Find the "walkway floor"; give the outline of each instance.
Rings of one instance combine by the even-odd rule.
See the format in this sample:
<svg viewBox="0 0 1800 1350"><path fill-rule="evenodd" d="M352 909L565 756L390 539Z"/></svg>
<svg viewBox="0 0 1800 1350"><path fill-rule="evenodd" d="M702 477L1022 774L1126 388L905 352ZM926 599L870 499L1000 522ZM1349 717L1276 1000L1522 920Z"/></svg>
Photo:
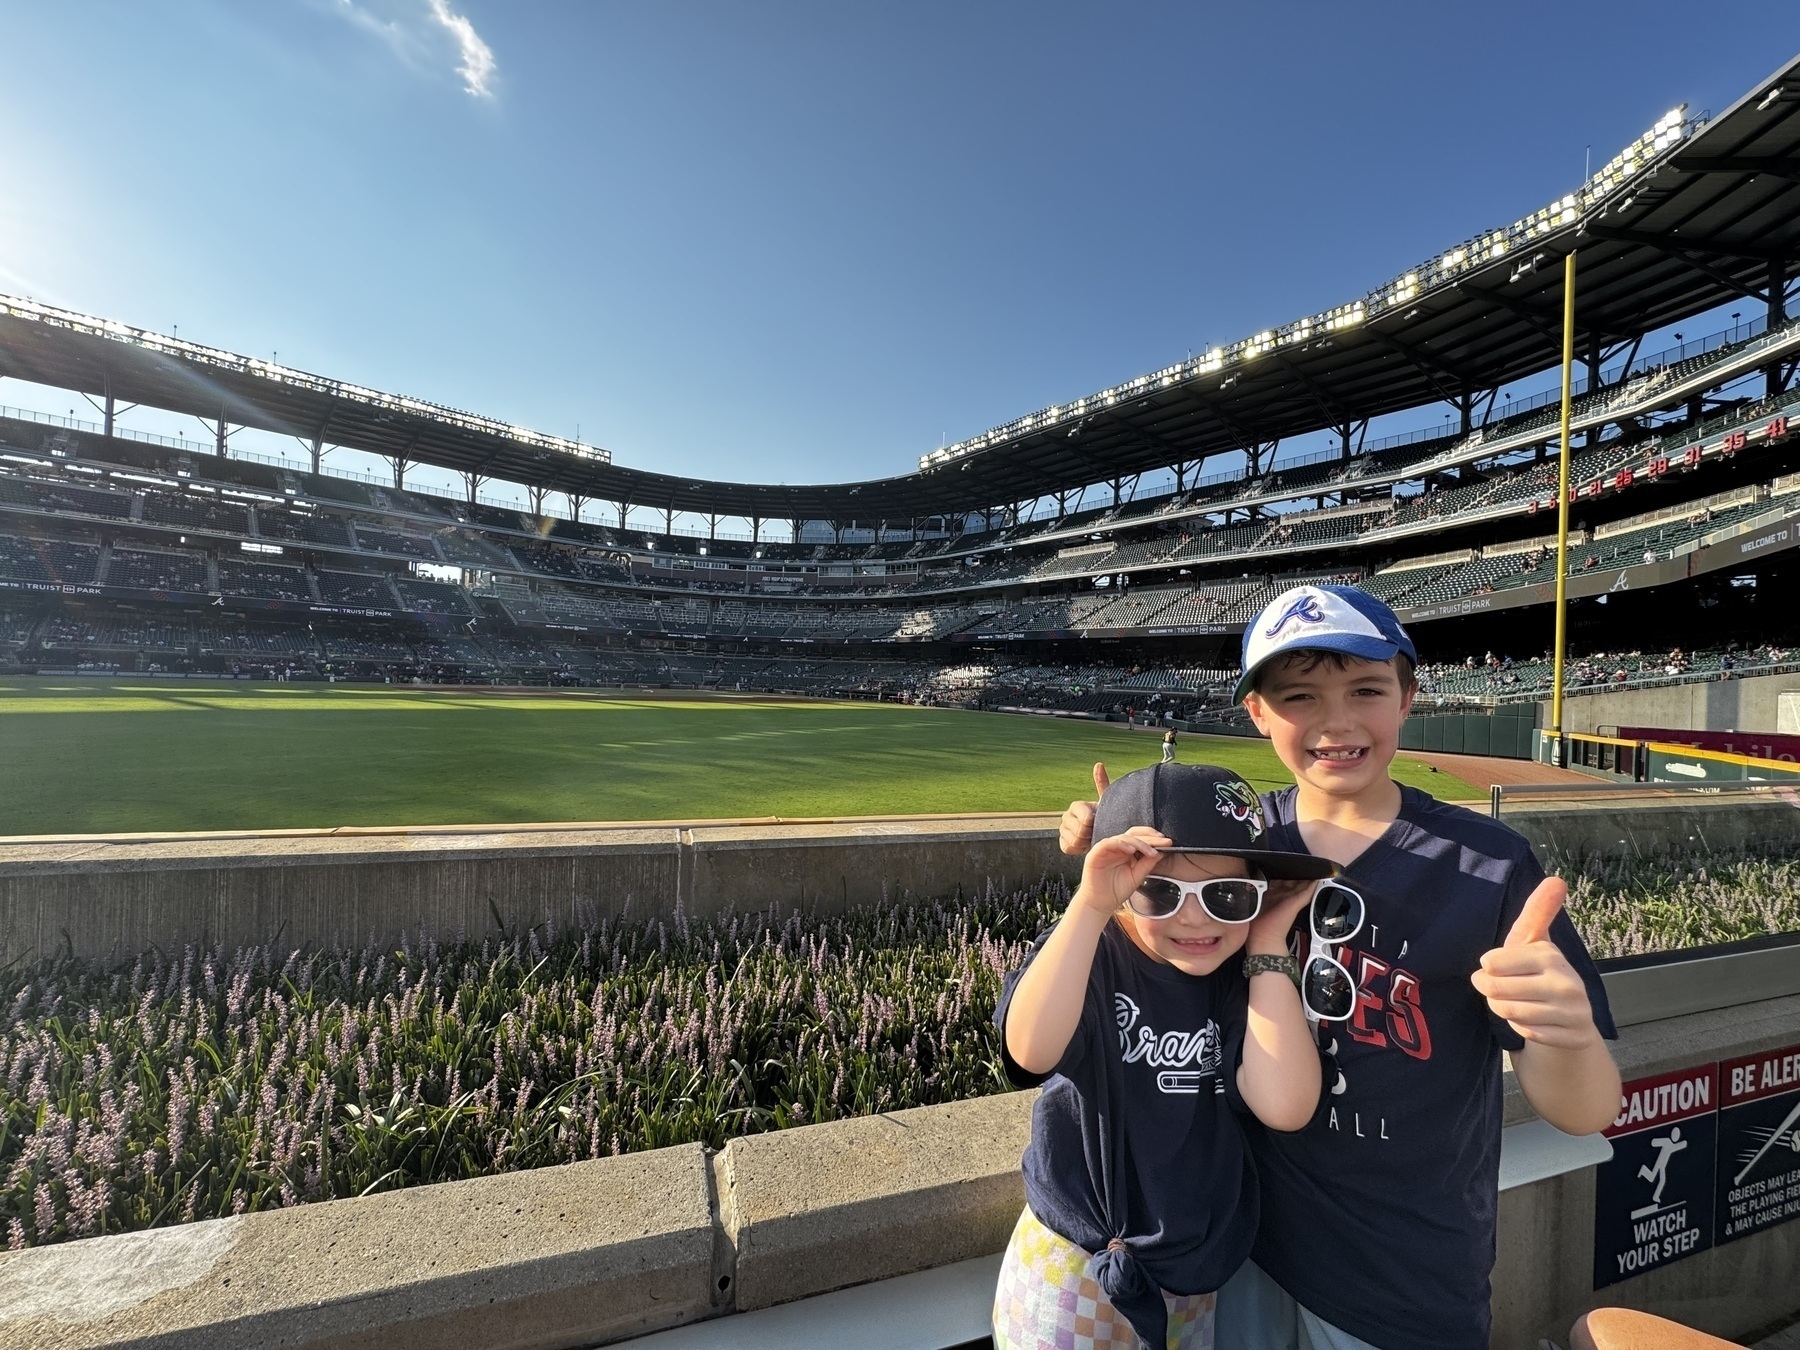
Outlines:
<svg viewBox="0 0 1800 1350"><path fill-rule="evenodd" d="M1526 760L1434 752L1402 751L1403 755L1454 775L1485 793L1495 785L1584 783L1591 784L1596 780L1587 775Z"/></svg>

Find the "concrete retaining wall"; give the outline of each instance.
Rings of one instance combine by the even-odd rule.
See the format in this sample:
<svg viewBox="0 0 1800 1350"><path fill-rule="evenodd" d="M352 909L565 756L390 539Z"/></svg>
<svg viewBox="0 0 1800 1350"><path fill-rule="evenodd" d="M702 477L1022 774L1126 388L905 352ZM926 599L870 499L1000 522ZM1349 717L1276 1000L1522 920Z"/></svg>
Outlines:
<svg viewBox="0 0 1800 1350"><path fill-rule="evenodd" d="M735 1140L717 1157L691 1145L607 1160L0 1255L0 1349L52 1344L73 1347L408 1347L456 1343L461 1349L578 1347L786 1303L840 1288L946 1266L1002 1248L1023 1200L1017 1164L1027 1138L1033 1093L1019 1093ZM1593 1294L1589 1287L1593 1216L1592 1166L1510 1188L1502 1194L1493 1345L1528 1350L1598 1303L1646 1307L1729 1338L1800 1310L1800 1221L1775 1228ZM1800 1025L1800 996L1627 1027L1616 1050L1627 1079L1783 1045ZM1509 1083L1507 1125L1530 1121L1531 1110Z"/></svg>
<svg viewBox="0 0 1800 1350"><path fill-rule="evenodd" d="M1003 814L983 816L876 817L829 820L462 827L0 840L0 952L30 960L61 951L101 961L194 945L313 947L393 941L406 932L475 936L551 923L565 927L625 912L698 915L781 906L835 912L901 894L937 897L1078 876L1078 863L1057 851L1054 814ZM1598 786L1592 799L1547 801L1508 809L1505 819L1542 850L1565 859L1800 844L1800 814L1782 799L1759 802L1689 795L1621 803Z"/></svg>
<svg viewBox="0 0 1800 1350"><path fill-rule="evenodd" d="M904 892L933 897L1077 874L1079 867L1056 850L1054 815L1006 814L952 817L876 817L847 820L712 822L675 824L473 827L219 835L74 837L0 841L0 940L7 955L32 959L61 950L99 961L131 955L153 946L278 944L301 948L397 939L402 932L476 935L552 922L562 926L625 911L672 913L678 904L694 915L784 905L835 911Z"/></svg>
<svg viewBox="0 0 1800 1350"><path fill-rule="evenodd" d="M1800 674L1790 673L1632 690L1572 695L1565 700L1565 725L1571 733L1597 734L1600 727L1637 726L1684 730L1725 730L1777 732L1779 720L1779 695L1800 690Z"/></svg>
<svg viewBox="0 0 1800 1350"><path fill-rule="evenodd" d="M1788 851L1800 856L1800 811L1778 793L1713 795L1678 790L1633 792L1629 799L1610 798L1611 785L1601 783L1591 796L1552 798L1515 808L1503 807L1503 821L1524 835L1548 865L1559 859L1564 866L1594 857L1701 857L1716 853Z"/></svg>

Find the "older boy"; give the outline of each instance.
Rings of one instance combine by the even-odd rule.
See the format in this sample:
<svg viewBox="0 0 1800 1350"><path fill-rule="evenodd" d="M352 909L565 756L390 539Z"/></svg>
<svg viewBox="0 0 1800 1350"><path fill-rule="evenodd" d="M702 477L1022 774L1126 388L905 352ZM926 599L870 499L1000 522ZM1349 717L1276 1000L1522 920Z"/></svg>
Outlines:
<svg viewBox="0 0 1800 1350"><path fill-rule="evenodd" d="M1321 1046L1336 1060L1337 1080L1308 1128L1293 1134L1251 1132L1261 1179L1262 1221L1252 1259L1220 1293L1217 1344L1246 1350L1486 1350L1501 1124L1501 1051L1510 1051L1521 1090L1543 1119L1572 1134L1599 1131L1616 1114L1620 1079L1603 1040L1615 1035L1599 976L1561 905L1567 888L1544 875L1523 838L1503 825L1395 783L1388 773L1414 692L1415 649L1388 606L1353 587L1299 586L1275 598L1245 631L1240 698L1297 784L1264 797L1272 846L1303 849L1337 863L1368 904L1365 928L1336 955L1357 986L1350 1019L1321 1025ZM1064 818L1064 850L1085 852L1092 804L1074 803Z"/></svg>

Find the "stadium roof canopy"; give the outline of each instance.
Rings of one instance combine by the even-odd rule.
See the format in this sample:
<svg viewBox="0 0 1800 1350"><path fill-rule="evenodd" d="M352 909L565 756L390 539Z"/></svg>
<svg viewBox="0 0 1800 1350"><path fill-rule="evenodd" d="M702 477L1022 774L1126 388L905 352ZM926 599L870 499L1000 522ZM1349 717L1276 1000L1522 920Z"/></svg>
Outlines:
<svg viewBox="0 0 1800 1350"><path fill-rule="evenodd" d="M0 375L551 490L660 510L777 519L896 521L1020 502L1327 428L1351 429L1370 417L1446 400L1469 411L1506 382L1549 368L1560 358L1561 258L1578 249L1577 326L1582 357L1734 300L1766 303L1773 315L1800 258L1800 56L1716 118L1706 122L1672 111L1575 192L1513 224L1475 237L1356 300L1065 405L1047 409L923 457L918 473L858 483L785 486L707 481L616 466L606 451L425 402L384 393L25 300L0 297Z"/></svg>

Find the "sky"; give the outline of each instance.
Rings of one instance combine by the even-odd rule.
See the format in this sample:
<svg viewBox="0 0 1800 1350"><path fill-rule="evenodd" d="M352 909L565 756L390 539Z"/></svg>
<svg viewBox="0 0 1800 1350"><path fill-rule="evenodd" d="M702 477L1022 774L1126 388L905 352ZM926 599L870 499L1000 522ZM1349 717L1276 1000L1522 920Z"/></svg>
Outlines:
<svg viewBox="0 0 1800 1350"><path fill-rule="evenodd" d="M0 0L0 290L604 445L620 464L733 480L813 483L907 472L936 446L1358 296L1443 248L1546 205L1679 103L1719 112L1800 49L1800 11L1788 0L1507 5L1102 3L521 3L505 0ZM0 379L0 402L59 412L70 398Z"/></svg>

